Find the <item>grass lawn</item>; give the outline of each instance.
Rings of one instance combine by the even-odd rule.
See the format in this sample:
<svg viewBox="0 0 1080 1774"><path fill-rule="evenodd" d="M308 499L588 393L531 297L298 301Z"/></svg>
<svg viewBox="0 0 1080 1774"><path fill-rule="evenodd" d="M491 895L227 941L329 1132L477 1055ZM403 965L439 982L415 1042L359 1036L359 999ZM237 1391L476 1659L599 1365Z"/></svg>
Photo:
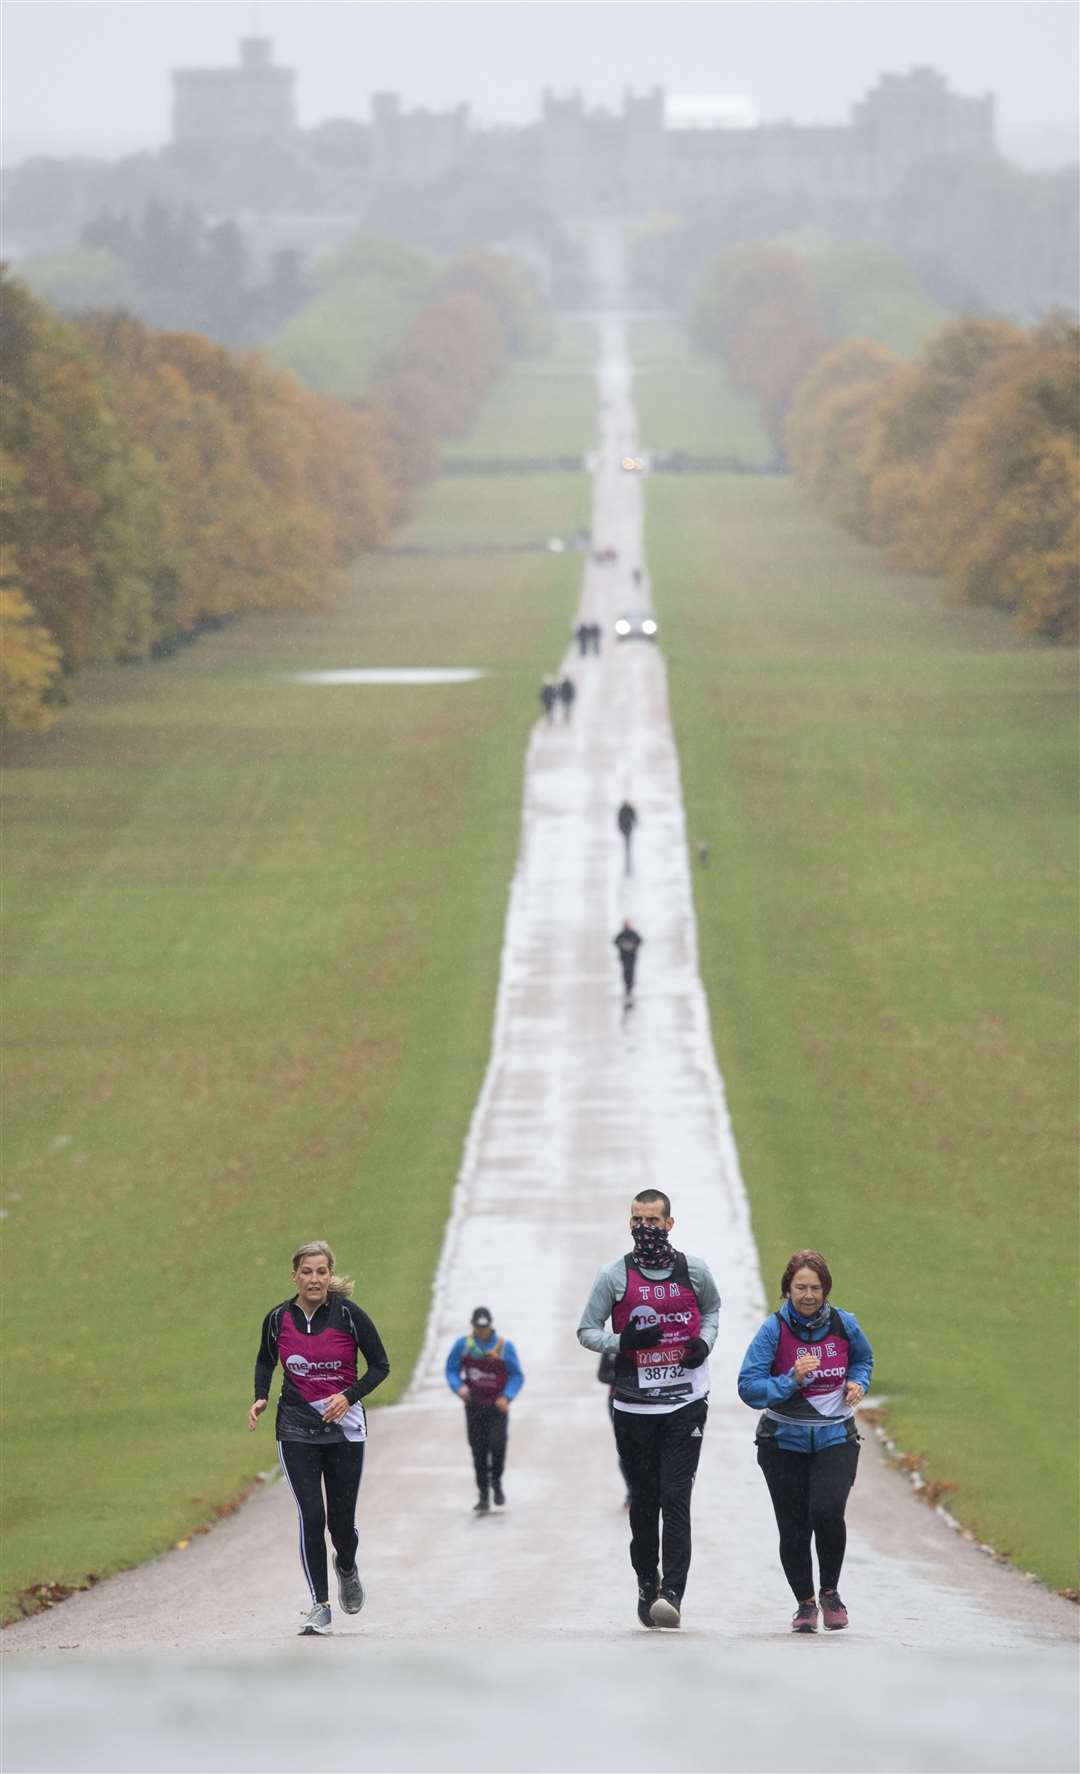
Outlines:
<svg viewBox="0 0 1080 1774"><path fill-rule="evenodd" d="M244 1423L261 1315L289 1291L288 1257L299 1240L328 1236L384 1335L395 1371L381 1397L392 1399L411 1375L466 1128L486 1063L505 905L518 837L523 749L540 676L561 654L575 601L578 559L541 554L495 558L364 559L351 596L317 617L248 619L167 663L87 673L53 732L12 745L6 775L6 1051L4 1340L8 1359L4 1609L31 1583L74 1583L147 1557L211 1518L273 1454L272 1435L248 1436ZM587 480L557 477L500 483L442 482L425 496L417 526L428 539L567 533L587 517ZM489 678L451 686L311 688L288 681L296 669L346 665L459 664L491 667Z"/></svg>
<svg viewBox="0 0 1080 1774"><path fill-rule="evenodd" d="M889 1425L901 1447L920 1455L954 1513L1002 1552L1058 1587L1075 1583L1076 980L1075 661L1068 652L1017 643L1008 622L991 613L948 609L936 583L907 578L814 514L787 480L688 477L647 482L647 546L668 664L691 836L711 840L711 866L695 874L703 969L769 1293L789 1252L803 1244L823 1248L835 1269L837 1301L858 1313L877 1351L875 1389L889 1396Z"/></svg>
<svg viewBox="0 0 1080 1774"><path fill-rule="evenodd" d="M564 319L560 322L549 354L518 361L492 392L475 424L464 438L444 440L440 450L443 457L487 458L501 454L550 456L588 452L596 445L595 329L585 320Z"/></svg>
<svg viewBox="0 0 1080 1774"><path fill-rule="evenodd" d="M650 315L632 322L631 347L635 366L633 392L637 413L640 448L657 454L680 449L696 455L728 454L753 465L767 464L774 454L760 424L753 399L733 391L720 357L696 350L679 321Z"/></svg>

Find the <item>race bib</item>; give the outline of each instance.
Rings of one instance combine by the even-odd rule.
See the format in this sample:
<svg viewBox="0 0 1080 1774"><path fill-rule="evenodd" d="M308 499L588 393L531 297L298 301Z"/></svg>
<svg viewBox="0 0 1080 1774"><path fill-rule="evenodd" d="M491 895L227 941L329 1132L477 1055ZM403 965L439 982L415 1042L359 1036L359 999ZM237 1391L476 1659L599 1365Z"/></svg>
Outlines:
<svg viewBox="0 0 1080 1774"><path fill-rule="evenodd" d="M637 1383L639 1388L654 1393L659 1389L663 1397L677 1397L690 1390L692 1383L691 1377L680 1364L686 1345L679 1344L665 1350L661 1348L638 1352Z"/></svg>

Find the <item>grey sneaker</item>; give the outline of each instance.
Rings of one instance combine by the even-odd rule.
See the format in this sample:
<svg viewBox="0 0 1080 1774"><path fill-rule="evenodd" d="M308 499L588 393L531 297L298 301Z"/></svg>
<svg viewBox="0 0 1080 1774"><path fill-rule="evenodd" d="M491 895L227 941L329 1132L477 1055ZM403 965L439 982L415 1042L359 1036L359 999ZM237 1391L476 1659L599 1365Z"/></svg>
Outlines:
<svg viewBox="0 0 1080 1774"><path fill-rule="evenodd" d="M302 1624L299 1632L299 1636L314 1635L329 1635L331 1631L331 1611L328 1603L321 1603L313 1606L302 1618Z"/></svg>
<svg viewBox="0 0 1080 1774"><path fill-rule="evenodd" d="M351 1571L343 1572L341 1568L336 1554L333 1554L333 1563L338 1583L339 1601L343 1611L349 1614L358 1614L365 1604L365 1591L355 1564Z"/></svg>
<svg viewBox="0 0 1080 1774"><path fill-rule="evenodd" d="M651 1621L655 1627L675 1629L679 1627L681 1618L679 1598L672 1589L661 1589L653 1601L649 1610Z"/></svg>

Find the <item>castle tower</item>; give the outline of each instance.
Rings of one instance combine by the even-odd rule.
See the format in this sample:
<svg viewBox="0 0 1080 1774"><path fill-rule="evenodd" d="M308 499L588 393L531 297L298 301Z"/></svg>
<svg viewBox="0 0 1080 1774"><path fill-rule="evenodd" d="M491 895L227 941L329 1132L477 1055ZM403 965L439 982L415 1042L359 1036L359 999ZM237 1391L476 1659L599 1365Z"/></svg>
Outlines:
<svg viewBox="0 0 1080 1774"><path fill-rule="evenodd" d="M290 138L297 131L294 95L295 71L273 65L271 40L253 37L240 41L240 64L235 68L174 70L173 75L172 141L177 148L250 147Z"/></svg>

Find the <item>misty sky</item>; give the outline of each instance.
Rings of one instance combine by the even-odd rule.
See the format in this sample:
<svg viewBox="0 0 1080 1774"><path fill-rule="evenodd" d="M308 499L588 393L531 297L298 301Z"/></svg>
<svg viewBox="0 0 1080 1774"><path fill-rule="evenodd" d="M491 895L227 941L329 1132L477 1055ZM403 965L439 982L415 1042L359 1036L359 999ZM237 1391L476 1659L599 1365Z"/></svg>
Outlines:
<svg viewBox="0 0 1080 1774"><path fill-rule="evenodd" d="M617 106L623 88L663 84L670 93L746 94L763 120L842 121L880 72L930 62L961 92L997 94L999 143L1010 157L1034 164L1057 164L1076 156L1078 11L1072 0L697 0L590 0L490 0L486 5L447 0L51 0L6 0L3 9L5 157L8 165L33 152L120 153L164 144L170 132L170 69L233 64L241 35L270 35L278 62L297 68L300 121L305 127L335 115L366 119L372 90L399 90L407 104L442 107L466 98L480 121L522 123L537 116L541 88L581 88L589 102Z"/></svg>

